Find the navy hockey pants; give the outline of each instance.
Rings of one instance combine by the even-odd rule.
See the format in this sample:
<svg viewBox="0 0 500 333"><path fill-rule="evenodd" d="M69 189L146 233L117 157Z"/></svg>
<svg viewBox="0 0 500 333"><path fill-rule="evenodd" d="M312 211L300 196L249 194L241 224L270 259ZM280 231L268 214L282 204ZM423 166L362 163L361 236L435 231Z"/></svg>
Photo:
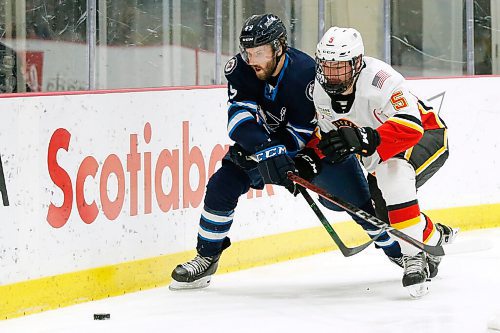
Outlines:
<svg viewBox="0 0 500 333"><path fill-rule="evenodd" d="M203 209L200 220L197 248L198 253L203 256L211 256L221 252L231 244L227 235L233 221L234 211L237 205L239 197L251 188L264 189L264 183L257 169L244 170L229 160L225 158L220 169L210 178L207 186ZM349 202L371 214L375 214L371 201L367 181L356 158L352 155L342 162L333 164L324 160L321 173L314 179L313 183L344 200ZM401 255L399 245L386 234L381 235L377 241L388 256L397 257ZM371 236L378 234L376 228L356 216L350 215ZM331 210L342 211L340 207L320 198L321 204Z"/></svg>

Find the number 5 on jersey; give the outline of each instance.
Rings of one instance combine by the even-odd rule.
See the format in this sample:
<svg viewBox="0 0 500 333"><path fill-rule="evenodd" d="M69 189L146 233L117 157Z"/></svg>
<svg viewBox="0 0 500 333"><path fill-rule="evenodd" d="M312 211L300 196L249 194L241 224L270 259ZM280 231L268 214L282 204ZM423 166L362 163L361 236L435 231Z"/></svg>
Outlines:
<svg viewBox="0 0 500 333"><path fill-rule="evenodd" d="M390 100L395 110L398 111L403 108L407 107L408 105L407 101L403 95L403 92L399 90L393 93Z"/></svg>

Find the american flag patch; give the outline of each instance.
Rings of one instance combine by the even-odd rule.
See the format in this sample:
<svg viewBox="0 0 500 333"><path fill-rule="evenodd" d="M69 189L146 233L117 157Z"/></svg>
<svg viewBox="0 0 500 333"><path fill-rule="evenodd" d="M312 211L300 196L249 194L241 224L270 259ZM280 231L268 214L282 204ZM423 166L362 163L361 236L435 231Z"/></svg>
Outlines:
<svg viewBox="0 0 500 333"><path fill-rule="evenodd" d="M391 75L382 70L380 70L375 76L372 82L372 85L380 89L382 88L383 84L387 78L389 78Z"/></svg>

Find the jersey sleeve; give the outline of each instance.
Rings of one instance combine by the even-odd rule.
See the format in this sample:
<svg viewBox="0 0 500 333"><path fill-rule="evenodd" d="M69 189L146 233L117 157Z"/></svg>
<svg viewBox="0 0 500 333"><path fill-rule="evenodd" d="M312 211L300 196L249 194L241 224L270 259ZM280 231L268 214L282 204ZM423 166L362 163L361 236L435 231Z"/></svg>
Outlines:
<svg viewBox="0 0 500 333"><path fill-rule="evenodd" d="M282 140L287 148L289 155L294 156L299 150L303 149L310 140L317 125L317 121L315 108L312 96L312 91L314 82L313 78L309 81L302 82L298 84L296 89L292 90L292 94L290 98L289 109L287 112L287 122L282 135Z"/></svg>
<svg viewBox="0 0 500 333"><path fill-rule="evenodd" d="M268 140L269 136L267 132L259 122L257 114L258 109L257 98L250 85L245 84L245 72L240 63L239 67L237 62L241 62L241 58L232 57L225 66L225 73L228 83L228 122L227 129L230 138L242 146L247 151L253 153L256 151L256 147L260 146Z"/></svg>
<svg viewBox="0 0 500 333"><path fill-rule="evenodd" d="M421 138L424 131L420 114L418 107L418 102L406 87L403 80L398 84L393 84L384 96L385 102L385 106L383 106L383 112L389 117L384 123L376 129L380 136L381 142L377 149L377 151L383 161L384 161L416 145Z"/></svg>

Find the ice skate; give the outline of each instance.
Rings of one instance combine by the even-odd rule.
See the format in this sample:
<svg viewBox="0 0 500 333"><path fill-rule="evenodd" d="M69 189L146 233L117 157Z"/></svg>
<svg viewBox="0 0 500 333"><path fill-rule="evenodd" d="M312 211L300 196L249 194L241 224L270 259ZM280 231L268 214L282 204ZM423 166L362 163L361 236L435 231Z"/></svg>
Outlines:
<svg viewBox="0 0 500 333"><path fill-rule="evenodd" d="M415 298L419 298L427 294L429 290L428 287L427 282L429 275L428 267L425 254L422 251L414 256L403 255L404 265L404 273L402 281L403 285L409 292L411 297Z"/></svg>
<svg viewBox="0 0 500 333"><path fill-rule="evenodd" d="M456 236L459 231L459 228L453 228L439 223L435 223L436 230L440 232L440 238L437 245L444 245L449 244L453 242ZM429 278L433 278L437 275L438 271L438 267L443 257L427 254L427 261L429 269Z"/></svg>
<svg viewBox="0 0 500 333"><path fill-rule="evenodd" d="M195 289L204 288L209 286L211 280L211 276L216 272L218 265L220 254L214 256L206 257L197 254L195 258L185 263L177 265L177 266L173 271L171 275L173 280L169 287L170 290Z"/></svg>
<svg viewBox="0 0 500 333"><path fill-rule="evenodd" d="M404 261L403 256L399 257L395 257L387 256L390 261L396 265L402 268L404 268Z"/></svg>

